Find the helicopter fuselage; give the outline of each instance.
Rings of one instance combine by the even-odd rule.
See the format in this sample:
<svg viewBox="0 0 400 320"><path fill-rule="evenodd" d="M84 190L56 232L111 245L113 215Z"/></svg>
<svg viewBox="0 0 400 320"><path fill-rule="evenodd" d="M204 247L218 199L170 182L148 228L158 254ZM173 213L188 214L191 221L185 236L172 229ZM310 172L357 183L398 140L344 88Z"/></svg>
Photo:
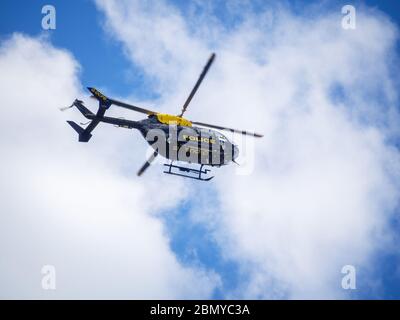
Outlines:
<svg viewBox="0 0 400 320"><path fill-rule="evenodd" d="M196 121L191 121L183 117L191 101L203 80L215 58L215 53L212 53L192 90L183 105L179 115L166 114L155 111L117 100L109 98L92 86L87 89L92 93L92 97L98 100L99 106L95 114L83 105L83 101L76 99L70 107L61 108L62 111L75 106L86 118L91 120L85 128L72 121L66 121L78 134L78 141L87 143L92 137L92 132L101 122L131 129L138 129L154 151L138 171L136 175L141 176L159 154L164 157L171 160L171 164L164 164L167 168L166 173L209 182L213 177L206 176L211 169L202 169L205 165L218 167L235 161L239 153L239 148L217 130L225 130L255 137L262 137L262 134ZM133 111L148 115L147 119L135 121L105 116L106 110L114 105ZM199 169L192 168L173 164L173 161L181 161L200 165ZM177 172L173 172L176 168Z"/></svg>
<svg viewBox="0 0 400 320"><path fill-rule="evenodd" d="M135 121L118 118L104 117L98 118L95 116L88 116L88 118L96 119L101 122L113 124L120 127L132 129L133 128L138 129L142 135L152 148L165 158L175 161L182 161L190 163L195 163L213 166L220 166L228 164L236 159L239 153L238 147L227 139L224 135L215 130L192 126L187 126L177 125L160 122L155 115L151 115L146 119Z"/></svg>
<svg viewBox="0 0 400 320"><path fill-rule="evenodd" d="M148 118L137 122L137 128L152 148L165 158L175 161L182 161L190 163L195 163L213 166L218 166L225 165L236 159L239 152L238 147L231 142L222 134L217 131L194 126L185 126L162 123L158 121L157 117L153 116L149 116Z"/></svg>

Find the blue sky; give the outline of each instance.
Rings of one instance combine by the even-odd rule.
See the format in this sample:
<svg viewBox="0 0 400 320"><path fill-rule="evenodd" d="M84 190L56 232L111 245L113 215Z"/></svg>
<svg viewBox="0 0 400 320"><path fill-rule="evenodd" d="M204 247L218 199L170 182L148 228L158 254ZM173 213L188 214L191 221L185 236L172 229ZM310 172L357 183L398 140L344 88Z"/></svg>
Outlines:
<svg viewBox="0 0 400 320"><path fill-rule="evenodd" d="M122 45L104 31L104 16L90 0L72 1L39 1L7 0L1 2L0 37L5 40L14 32L19 32L34 36L44 34L50 38L50 42L56 47L68 49L82 66L80 77L81 83L86 86L105 87L114 94L121 96L128 96L134 92L135 96L144 100L156 98L159 94L152 85L152 79L146 75L140 65L135 65L127 58ZM192 224L190 211L197 206L196 200L183 202L180 207L164 214L165 223L171 240L170 246L183 264L198 263L218 273L222 280L222 287L214 292L213 298L226 298L225 291L235 290L246 275L235 262L224 258L220 248L209 235L214 231L201 224ZM358 288L350 297L372 299L377 298L400 299L400 254L380 254L378 251L374 271L375 277L382 281L382 287L377 291L363 282L364 272L362 269L357 282ZM365 5L375 7L387 14L396 24L400 26L400 3L396 1L327 1L326 9L339 11L343 4ZM46 4L55 5L57 12L57 29L53 31L43 31L41 27L41 7ZM220 1L214 9L214 13L223 23L226 28L233 28L237 20L226 13L224 2ZM303 14L312 1L288 1L289 6L296 12ZM179 1L173 2L179 10L185 12L188 8L187 1ZM398 219L393 219L392 224L393 230L400 231ZM217 199L210 198L210 205L219 206ZM254 5L256 9L265 4L261 1ZM338 273L338 279L342 274Z"/></svg>
<svg viewBox="0 0 400 320"><path fill-rule="evenodd" d="M15 32L22 32L34 36L44 33L41 26L41 8L46 4L51 4L55 6L57 11L57 32L44 32L50 35L53 44L71 51L83 67L81 77L82 83L86 83L99 87L107 87L119 95L128 95L134 90L136 94L145 98L153 98L156 94L149 85L150 79L147 79L140 67L136 67L126 59L121 45L105 34L103 27L104 19L91 0L80 0L75 6L62 0L49 2L34 0L28 2L19 0L15 1L3 1L1 5L2 17L0 24L1 37L6 37ZM367 1L327 1L327 5L338 12L344 4L365 4L369 6L378 8L386 13L396 22L400 21L400 4L394 0L376 1L371 0ZM228 27L235 24L235 18L227 15L224 2L219 0L214 12ZM305 1L297 0L288 2L293 10L304 13L312 1ZM186 11L189 3L184 1L172 1L181 10ZM261 0L254 7L263 6ZM25 10L18 10L22 5Z"/></svg>

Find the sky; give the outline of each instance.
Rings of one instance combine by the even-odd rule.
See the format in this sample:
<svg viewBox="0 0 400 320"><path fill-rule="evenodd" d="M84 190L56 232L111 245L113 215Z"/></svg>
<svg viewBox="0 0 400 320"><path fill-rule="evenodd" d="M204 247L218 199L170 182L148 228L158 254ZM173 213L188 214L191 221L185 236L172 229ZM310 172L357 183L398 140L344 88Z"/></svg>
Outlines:
<svg viewBox="0 0 400 320"><path fill-rule="evenodd" d="M2 90L0 145L2 149L0 223L0 298L77 299L91 298L130 299L192 299L400 299L399 206L399 114L398 77L400 5L395 1L168 1L75 1L5 1L0 3L0 83ZM163 175L161 160L140 178L135 175L149 150L139 133L100 125L89 144L81 144L65 120L83 121L76 110L58 111L78 97L95 111L95 105L85 88L92 85L110 96L163 112L178 113L211 52L216 52L217 59L187 111L187 118L264 133L264 138L256 140L225 134L241 145L243 165L218 169L212 182L204 183ZM43 30L41 10L46 3L56 7L56 30ZM57 277L56 290L44 290L41 285L43 265L54 266ZM348 3L356 8L356 29L342 29L342 7ZM355 266L357 289L344 290L341 285L344 265ZM112 108L109 115L140 119L140 115Z"/></svg>

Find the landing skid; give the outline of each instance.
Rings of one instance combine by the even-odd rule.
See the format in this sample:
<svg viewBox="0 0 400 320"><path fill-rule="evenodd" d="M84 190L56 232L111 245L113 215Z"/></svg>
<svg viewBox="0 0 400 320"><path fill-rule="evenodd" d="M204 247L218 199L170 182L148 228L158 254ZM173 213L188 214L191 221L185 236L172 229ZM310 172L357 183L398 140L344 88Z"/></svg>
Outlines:
<svg viewBox="0 0 400 320"><path fill-rule="evenodd" d="M200 169L197 169L186 167L175 165L173 165L173 161L169 162L171 163L165 163L164 166L166 166L167 170L162 172L165 172L163 173L179 176L193 179L203 181L210 181L215 176L207 177L202 177L202 175L206 175L212 170L208 169L204 169L203 171L204 164L200 165ZM185 173L180 173L183 172Z"/></svg>

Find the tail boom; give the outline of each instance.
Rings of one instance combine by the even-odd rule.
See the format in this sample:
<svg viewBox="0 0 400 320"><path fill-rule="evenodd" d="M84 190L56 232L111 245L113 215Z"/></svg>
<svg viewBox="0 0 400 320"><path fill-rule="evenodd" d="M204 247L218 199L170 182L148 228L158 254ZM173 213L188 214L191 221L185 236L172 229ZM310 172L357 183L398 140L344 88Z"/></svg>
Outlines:
<svg viewBox="0 0 400 320"><path fill-rule="evenodd" d="M104 116L106 111L114 101L108 98L101 93L95 88L88 88L96 99L99 101L99 105L98 110L96 114L86 108L81 100L76 99L71 106L77 108L83 116L91 121L87 127L83 128L76 123L72 121L67 121L68 124L78 133L80 142L87 142L91 139L92 135L91 133L96 127L100 122L103 122L130 129L135 128L140 129L141 127L140 122L123 119L108 117ZM66 108L62 109L65 110Z"/></svg>

